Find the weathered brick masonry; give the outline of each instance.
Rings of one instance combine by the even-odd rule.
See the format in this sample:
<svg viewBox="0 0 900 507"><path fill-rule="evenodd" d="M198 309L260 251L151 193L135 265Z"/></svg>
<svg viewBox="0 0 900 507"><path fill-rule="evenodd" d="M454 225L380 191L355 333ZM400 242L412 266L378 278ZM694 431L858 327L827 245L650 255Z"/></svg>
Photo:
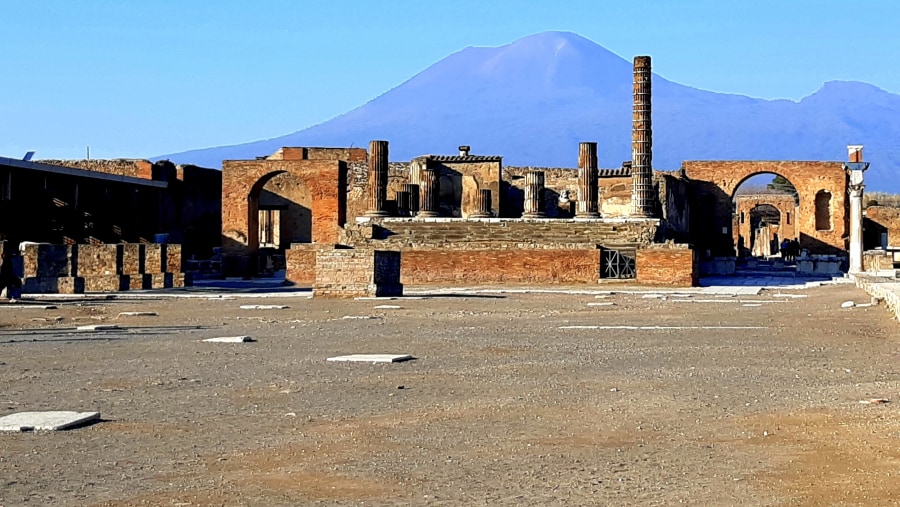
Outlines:
<svg viewBox="0 0 900 507"><path fill-rule="evenodd" d="M596 248L585 247L561 249L550 247L539 249L515 248L507 249L468 250L419 248L402 250L403 264L400 281L404 284L443 284L447 283L466 284L501 283L548 284L571 284L594 283L598 281L600 265L600 251Z"/></svg>
<svg viewBox="0 0 900 507"><path fill-rule="evenodd" d="M841 162L793 161L684 161L682 167L683 172L694 188L698 208L705 210L692 216L691 233L699 250L711 250L712 255L735 255L732 228L733 198L738 187L747 179L757 174L772 173L783 176L791 182L799 193L798 215L797 220L800 244L814 254L839 254L846 250L845 239L849 233L848 225L849 217L846 192L847 184L847 175ZM828 198L825 210L828 228L817 227L817 194L821 191Z"/></svg>
<svg viewBox="0 0 900 507"><path fill-rule="evenodd" d="M400 252L382 251L367 249L351 249L341 248L327 249L323 248L316 251L316 279L313 288L313 297L381 297L402 295L402 287L400 280L401 256Z"/></svg>
<svg viewBox="0 0 900 507"><path fill-rule="evenodd" d="M679 245L659 244L638 249L636 253L636 280L639 284L684 287L695 286L699 284L699 261L695 251L686 245Z"/></svg>

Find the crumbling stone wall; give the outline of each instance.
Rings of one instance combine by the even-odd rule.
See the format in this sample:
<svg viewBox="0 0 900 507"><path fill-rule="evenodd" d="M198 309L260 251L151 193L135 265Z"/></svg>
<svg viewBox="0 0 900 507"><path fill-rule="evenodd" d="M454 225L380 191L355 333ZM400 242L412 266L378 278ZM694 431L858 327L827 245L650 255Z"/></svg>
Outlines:
<svg viewBox="0 0 900 507"><path fill-rule="evenodd" d="M865 211L864 227L865 247L867 249L877 248L881 246L881 233L887 233L887 244L891 247L900 247L900 208L896 208L884 206L870 206Z"/></svg>
<svg viewBox="0 0 900 507"><path fill-rule="evenodd" d="M181 272L181 246L176 244L125 244L67 245L36 243L25 243L20 246L23 259L24 273L23 293L69 293L122 291L132 289L148 289L182 287L191 284L191 279Z"/></svg>
<svg viewBox="0 0 900 507"><path fill-rule="evenodd" d="M798 233L801 246L816 254L841 254L846 251L845 239L849 234L849 212L847 206L847 176L841 162L787 161L684 161L681 169L692 185L695 197L691 204L693 210L691 228L692 242L701 250L707 250L713 255L735 255L732 217L733 211L732 200L739 185L752 176L764 173L773 173L787 178L799 192L798 223ZM816 230L815 194L823 190L831 194L829 208L830 228L826 230Z"/></svg>
<svg viewBox="0 0 900 507"><path fill-rule="evenodd" d="M574 204L577 200L578 181L577 168L557 168L522 166L511 166L503 168L503 178L506 190L502 216L514 218L521 216L523 207L525 173L535 170L545 172L545 200L548 217L561 217L560 209L574 209ZM599 210L602 216L610 218L625 217L631 215L632 189L632 179L629 172L620 168L614 169L601 169L598 182L599 192ZM570 204L560 204L560 196L567 196Z"/></svg>

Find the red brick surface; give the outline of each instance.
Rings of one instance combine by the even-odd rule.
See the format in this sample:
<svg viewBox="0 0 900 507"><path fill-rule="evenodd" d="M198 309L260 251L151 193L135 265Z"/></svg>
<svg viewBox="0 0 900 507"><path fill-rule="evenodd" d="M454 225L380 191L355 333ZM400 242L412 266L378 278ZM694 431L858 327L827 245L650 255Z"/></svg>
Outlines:
<svg viewBox="0 0 900 507"><path fill-rule="evenodd" d="M751 176L764 173L772 173L786 177L799 192L799 202L797 222L801 247L809 249L811 253L836 253L845 249L845 238L849 233L847 201L847 176L842 162L790 161L684 161L682 167L686 175L694 184L698 200L692 204L691 213L694 221L691 232L700 248L712 250L713 255L733 255L732 216L732 199L737 188ZM815 196L820 189L831 193L830 209L831 230L816 230L815 209Z"/></svg>
<svg viewBox="0 0 900 507"><path fill-rule="evenodd" d="M401 283L408 284L458 283L470 285L500 283L598 283L601 253L596 249L538 249L492 250L410 249L402 252Z"/></svg>
<svg viewBox="0 0 900 507"><path fill-rule="evenodd" d="M657 285L681 287L697 286L699 282L699 268L696 253L691 249L687 248L669 247L662 246L638 249L636 253L636 281L643 285Z"/></svg>

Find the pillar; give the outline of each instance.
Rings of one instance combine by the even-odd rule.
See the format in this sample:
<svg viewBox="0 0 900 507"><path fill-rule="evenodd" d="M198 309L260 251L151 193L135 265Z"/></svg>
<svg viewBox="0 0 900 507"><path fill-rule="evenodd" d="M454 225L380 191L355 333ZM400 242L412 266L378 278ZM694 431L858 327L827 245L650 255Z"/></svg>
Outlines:
<svg viewBox="0 0 900 507"><path fill-rule="evenodd" d="M523 218L546 218L545 208L544 193L545 176L543 171L530 171L525 173L524 211Z"/></svg>
<svg viewBox="0 0 900 507"><path fill-rule="evenodd" d="M411 205L409 192L403 191L397 191L395 194L395 198L397 205L397 215L401 217L406 217L411 216L410 209Z"/></svg>
<svg viewBox="0 0 900 507"><path fill-rule="evenodd" d="M863 262L863 211L864 171L868 169L868 163L862 161L862 152L863 146L853 145L847 147L849 162L844 167L849 173L848 191L850 212L849 249L849 273L860 273L864 271Z"/></svg>
<svg viewBox="0 0 900 507"><path fill-rule="evenodd" d="M409 209L408 207L409 216L416 216L419 210L420 195L419 190L419 185L415 183L407 183L402 185L402 191L408 193L409 197Z"/></svg>
<svg viewBox="0 0 900 507"><path fill-rule="evenodd" d="M651 58L647 56L636 56L634 60L633 105L632 158L632 171L633 191L632 196L633 216L649 218L653 216L655 205L655 198L653 194L652 175L652 138L651 115Z"/></svg>
<svg viewBox="0 0 900 507"><path fill-rule="evenodd" d="M369 152L368 167L370 196L369 201L369 208L365 215L371 217L384 217L389 216L386 206L388 177L388 141L372 140L369 144Z"/></svg>
<svg viewBox="0 0 900 507"><path fill-rule="evenodd" d="M439 177L437 168L426 165L420 169L420 183L419 187L420 193L420 204L419 211L417 216L425 218L439 216L439 203L438 199L439 193Z"/></svg>
<svg viewBox="0 0 900 507"><path fill-rule="evenodd" d="M576 214L576 218L599 218L598 175L597 143L593 142L582 142L579 146L578 173L578 190Z"/></svg>
<svg viewBox="0 0 900 507"><path fill-rule="evenodd" d="M476 201L476 211L468 216L471 218L488 218L492 216L492 208L491 189L479 189Z"/></svg>

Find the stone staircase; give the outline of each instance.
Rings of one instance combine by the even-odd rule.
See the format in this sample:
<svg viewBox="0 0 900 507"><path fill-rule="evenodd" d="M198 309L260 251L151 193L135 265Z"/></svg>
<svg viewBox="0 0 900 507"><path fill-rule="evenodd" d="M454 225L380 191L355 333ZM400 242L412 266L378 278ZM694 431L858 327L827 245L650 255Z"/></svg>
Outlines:
<svg viewBox="0 0 900 507"><path fill-rule="evenodd" d="M738 261L735 268L735 276L754 277L797 277L797 270L795 264L788 264L779 258L764 259L758 258L751 258Z"/></svg>

